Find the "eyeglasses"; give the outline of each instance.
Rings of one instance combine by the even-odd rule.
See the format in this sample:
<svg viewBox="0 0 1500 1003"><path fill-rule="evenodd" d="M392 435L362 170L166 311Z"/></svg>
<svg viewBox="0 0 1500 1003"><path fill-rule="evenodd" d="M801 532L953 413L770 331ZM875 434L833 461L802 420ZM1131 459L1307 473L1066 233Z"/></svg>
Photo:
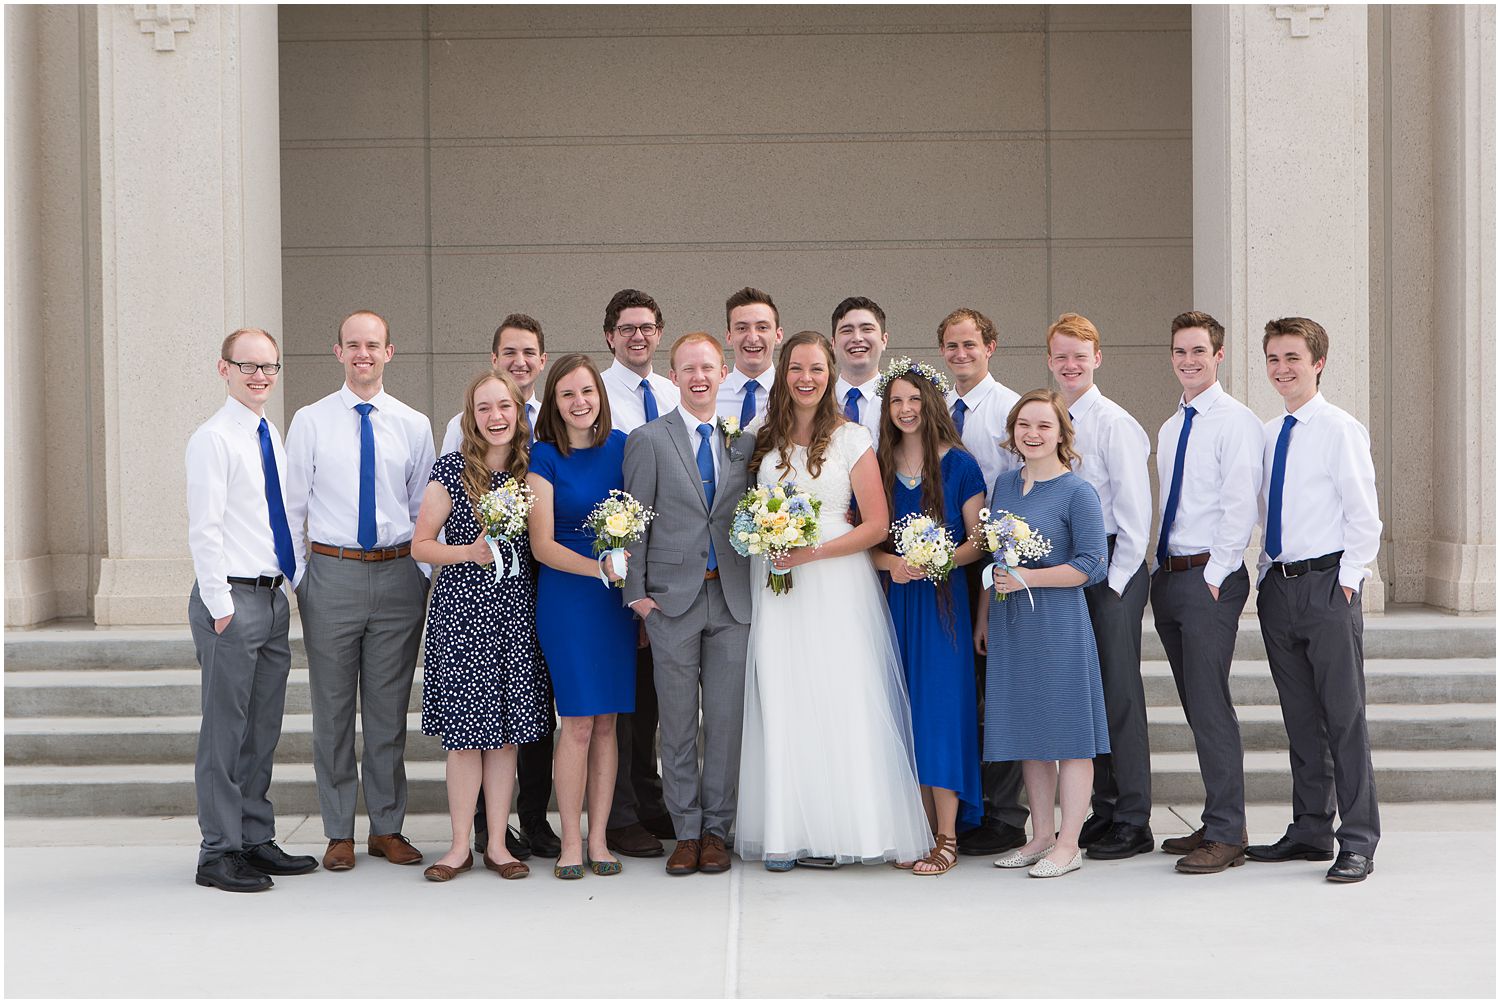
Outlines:
<svg viewBox="0 0 1500 1003"><path fill-rule="evenodd" d="M268 376L276 376L282 367L280 363L257 364L248 362L240 362L225 359L229 365L237 367L242 374L253 375L259 370Z"/></svg>
<svg viewBox="0 0 1500 1003"><path fill-rule="evenodd" d="M629 325L617 326L613 332L629 339L638 332L643 336L650 337L657 335L662 329L656 324L644 324L642 325Z"/></svg>

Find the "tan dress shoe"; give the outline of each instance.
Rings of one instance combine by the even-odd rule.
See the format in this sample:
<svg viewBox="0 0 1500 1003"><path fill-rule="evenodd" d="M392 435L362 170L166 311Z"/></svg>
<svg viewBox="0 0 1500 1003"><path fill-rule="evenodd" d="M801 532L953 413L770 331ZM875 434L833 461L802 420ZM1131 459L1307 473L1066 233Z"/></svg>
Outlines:
<svg viewBox="0 0 1500 1003"><path fill-rule="evenodd" d="M409 865L419 863L422 859L422 855L410 842L406 837L399 833L384 835L371 835L366 846L370 856L383 857L395 864Z"/></svg>
<svg viewBox="0 0 1500 1003"><path fill-rule="evenodd" d="M1177 862L1176 869L1179 873L1198 874L1218 873L1229 868L1243 865L1246 860L1244 847L1205 839L1198 847Z"/></svg>
<svg viewBox="0 0 1500 1003"><path fill-rule="evenodd" d="M696 872L700 869L701 850L702 845L698 839L680 839L666 864L666 872L670 875L684 875Z"/></svg>
<svg viewBox="0 0 1500 1003"><path fill-rule="evenodd" d="M1200 847L1204 839L1205 827L1200 827L1188 836L1175 837L1163 840L1161 844L1161 850L1166 853L1177 855L1184 855L1189 854ZM1242 845L1248 845L1248 830L1242 830Z"/></svg>
<svg viewBox="0 0 1500 1003"><path fill-rule="evenodd" d="M330 871L342 871L351 869L355 866L354 839L333 839L329 841L328 846L322 861L323 868Z"/></svg>
<svg viewBox="0 0 1500 1003"><path fill-rule="evenodd" d="M731 866L731 856L722 837L712 834L703 836L699 862L699 870L705 873L720 873L728 871Z"/></svg>

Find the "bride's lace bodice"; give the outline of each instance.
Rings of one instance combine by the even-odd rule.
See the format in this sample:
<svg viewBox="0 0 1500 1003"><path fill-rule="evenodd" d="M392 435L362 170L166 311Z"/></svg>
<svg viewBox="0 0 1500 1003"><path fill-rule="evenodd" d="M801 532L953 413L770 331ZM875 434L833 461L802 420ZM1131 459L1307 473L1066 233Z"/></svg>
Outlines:
<svg viewBox="0 0 1500 1003"><path fill-rule="evenodd" d="M821 501L819 520L826 537L840 535L850 528L846 517L852 497L851 470L862 454L873 445L870 433L864 426L854 422L846 422L833 432L818 478L812 477L807 468L807 449L799 445L793 447L790 472L777 469L781 459L779 452L773 449L762 459L757 482L769 486L779 480L794 481L799 488Z"/></svg>

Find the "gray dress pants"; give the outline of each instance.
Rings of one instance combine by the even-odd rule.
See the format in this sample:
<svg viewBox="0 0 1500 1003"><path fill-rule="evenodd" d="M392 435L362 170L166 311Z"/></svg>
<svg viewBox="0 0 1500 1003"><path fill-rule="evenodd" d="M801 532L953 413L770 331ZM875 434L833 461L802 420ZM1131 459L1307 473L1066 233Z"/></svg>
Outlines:
<svg viewBox="0 0 1500 1003"><path fill-rule="evenodd" d="M1094 813L1114 821L1139 826L1149 826L1151 810L1151 768L1144 688L1140 670L1142 620L1149 589L1144 562L1129 580L1123 596L1116 595L1105 581L1084 590L1097 645L1111 753L1094 758L1094 789L1092 804Z"/></svg>
<svg viewBox="0 0 1500 1003"><path fill-rule="evenodd" d="M1020 803L1023 781L1020 761L981 762L981 783L984 818L1024 829L1028 816L1028 809ZM982 571L986 561L980 560L962 568L968 579L971 613L976 618L983 617L986 623L991 593L983 588ZM987 673L987 658L976 653L974 661L979 722L978 733L978 747L982 750Z"/></svg>
<svg viewBox="0 0 1500 1003"><path fill-rule="evenodd" d="M198 863L205 864L226 854L269 841L275 837L274 811L268 796L274 756L282 728L286 684L290 666L289 603L281 589L230 584L235 613L222 635L214 632L214 618L206 607L195 583L188 605L189 624L202 674L201 696L202 714L195 765L197 812L202 838Z"/></svg>

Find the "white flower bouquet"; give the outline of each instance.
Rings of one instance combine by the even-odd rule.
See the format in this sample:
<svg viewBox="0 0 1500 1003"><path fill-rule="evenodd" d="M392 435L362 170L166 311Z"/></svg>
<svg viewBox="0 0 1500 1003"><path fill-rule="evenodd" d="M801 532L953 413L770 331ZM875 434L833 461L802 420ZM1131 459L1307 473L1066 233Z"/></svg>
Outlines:
<svg viewBox="0 0 1500 1003"><path fill-rule="evenodd" d="M514 542L527 530L527 520L534 503L534 495L530 487L510 477L497 488L481 496L475 508L475 515L485 539L494 557L496 581L504 577L512 577L521 574L520 553ZM499 547L504 543L510 555L508 566L503 563Z"/></svg>
<svg viewBox="0 0 1500 1003"><path fill-rule="evenodd" d="M750 488L736 506L731 529L731 544L741 556L763 555L771 562L799 547L817 546L821 533L818 518L821 501L799 490L790 482L779 482L771 486L756 485ZM783 595L792 589L791 571L777 571L773 566L768 573L768 584L774 594Z"/></svg>
<svg viewBox="0 0 1500 1003"><path fill-rule="evenodd" d="M986 589L991 589L995 574L1014 573L1023 561L1040 559L1050 555L1052 547L1050 541L1037 532L1021 517L1004 510L993 512L987 508L980 511L980 522L975 528L971 537L976 546L993 554L993 563L985 569L983 582ZM1003 601L1007 596L997 594L996 601Z"/></svg>
<svg viewBox="0 0 1500 1003"><path fill-rule="evenodd" d="M623 579L628 566L624 548L641 540L648 525L657 514L622 489L612 489L607 497L596 505L585 521L584 527L595 535L593 550L596 555L607 554L617 575ZM619 582L611 582L601 574L607 585L621 587Z"/></svg>
<svg viewBox="0 0 1500 1003"><path fill-rule="evenodd" d="M902 557L910 564L922 570L928 579L936 583L944 582L955 567L954 558L958 545L942 524L928 515L916 514L905 516L890 527L896 554Z"/></svg>

